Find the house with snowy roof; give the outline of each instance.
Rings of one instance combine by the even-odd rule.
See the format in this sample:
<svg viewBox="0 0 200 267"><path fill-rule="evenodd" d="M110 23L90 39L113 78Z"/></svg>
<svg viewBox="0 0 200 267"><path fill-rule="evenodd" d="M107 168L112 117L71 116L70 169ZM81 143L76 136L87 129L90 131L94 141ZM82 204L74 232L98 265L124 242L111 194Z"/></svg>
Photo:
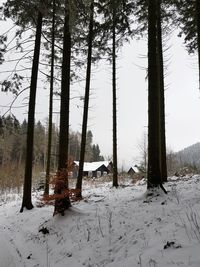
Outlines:
<svg viewBox="0 0 200 267"><path fill-rule="evenodd" d="M113 168L112 162L108 161L101 161L97 162L85 162L83 168L83 175L89 177L99 177L105 175L103 174L108 174L112 172L112 168ZM78 175L79 161L74 161L73 172L73 178L77 178Z"/></svg>
<svg viewBox="0 0 200 267"><path fill-rule="evenodd" d="M130 167L130 168L127 173L129 174L127 175L133 176L131 175L138 174L140 172L137 166L134 166Z"/></svg>

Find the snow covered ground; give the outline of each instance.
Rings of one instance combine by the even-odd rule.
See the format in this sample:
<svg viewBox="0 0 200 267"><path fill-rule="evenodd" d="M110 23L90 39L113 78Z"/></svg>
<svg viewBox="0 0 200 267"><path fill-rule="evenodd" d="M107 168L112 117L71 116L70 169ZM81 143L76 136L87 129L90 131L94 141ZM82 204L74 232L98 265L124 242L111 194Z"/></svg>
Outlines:
<svg viewBox="0 0 200 267"><path fill-rule="evenodd" d="M15 201L0 205L0 267L68 267L77 267L82 266L89 267L146 267L185 266L200 267L200 175L191 177L185 177L180 180L172 178L165 186L168 191L167 196L160 190L151 195L146 193L146 185L141 183L136 185L128 184L117 189L111 187L109 183L97 187L85 188L83 194L85 200L74 204L64 217L60 216L53 217L53 206L37 207L30 211L19 212L21 204L21 199L16 197Z"/></svg>

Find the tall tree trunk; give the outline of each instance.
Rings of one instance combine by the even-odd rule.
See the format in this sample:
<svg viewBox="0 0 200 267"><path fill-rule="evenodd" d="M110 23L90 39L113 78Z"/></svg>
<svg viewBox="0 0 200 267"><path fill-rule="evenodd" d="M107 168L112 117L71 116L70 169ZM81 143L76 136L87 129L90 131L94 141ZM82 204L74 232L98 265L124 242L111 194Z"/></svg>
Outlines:
<svg viewBox="0 0 200 267"><path fill-rule="evenodd" d="M52 35L51 40L52 44L51 49L51 68L50 87L49 106L49 115L48 134L48 140L47 157L46 176L45 187L44 194L48 195L49 194L49 190L50 172L51 156L52 138L52 124L53 106L53 96L54 78L54 53L55 33L55 0L53 0L53 8L52 27Z"/></svg>
<svg viewBox="0 0 200 267"><path fill-rule="evenodd" d="M42 23L43 15L42 14L39 10L38 14L36 31L36 35L34 51L32 68L31 81L30 88L29 103L28 120L27 133L26 152L25 173L24 182L23 195L22 206L20 212L23 212L24 207L28 209L29 210L33 208L32 199L32 169L33 151L34 129L35 106L36 92L38 71L40 50L41 38Z"/></svg>
<svg viewBox="0 0 200 267"><path fill-rule="evenodd" d="M117 156L117 107L116 88L116 31L116 12L115 1L113 4L113 12L112 17L113 15L112 36L112 81L113 105L113 186L118 187L118 175Z"/></svg>
<svg viewBox="0 0 200 267"><path fill-rule="evenodd" d="M68 158L69 135L69 113L70 107L69 109L70 89L70 71L71 65L70 67L71 61L71 39L70 24L69 20L70 14L69 0L65 0L65 14L64 29L63 52L62 71L61 90L61 94L60 117L60 124L59 147L58 170L61 170L67 168Z"/></svg>
<svg viewBox="0 0 200 267"><path fill-rule="evenodd" d="M162 36L162 32L161 11L161 1L157 0L157 32L158 52L158 67L159 73L160 93L160 142L161 140L160 149L160 157L161 169L160 167L161 174L161 178L163 182L167 182L167 172L166 151L166 145L165 124L165 102L164 75L164 68L163 53Z"/></svg>
<svg viewBox="0 0 200 267"><path fill-rule="evenodd" d="M198 60L199 76L199 90L200 88L200 0L196 0L196 18L197 34L197 39L198 55Z"/></svg>
<svg viewBox="0 0 200 267"><path fill-rule="evenodd" d="M147 188L156 187L161 184L160 157L160 109L159 111L160 104L158 76L157 53L157 33L156 26L157 22L156 5L156 0L149 0L148 5L148 161L147 184Z"/></svg>
<svg viewBox="0 0 200 267"><path fill-rule="evenodd" d="M69 0L65 0L65 13L64 26L63 49L62 71L61 86L61 92L60 115L60 127L59 144L58 167L58 175L60 180L62 177L62 183L63 183L62 187L56 186L54 194L62 194L62 192L68 189L68 156L69 134L69 114L70 84L70 74L71 52L71 43L70 20L70 5ZM70 201L69 196L65 197L55 201L55 209L54 214L59 213L64 214L64 211L70 207L71 205Z"/></svg>
<svg viewBox="0 0 200 267"><path fill-rule="evenodd" d="M88 36L88 53L87 60L86 81L85 90L84 107L83 116L82 129L81 142L81 146L80 157L78 174L76 188L78 190L77 195L77 197L82 197L82 183L83 171L85 152L87 133L88 111L89 107L90 86L91 74L92 53L93 33L93 28L94 20L93 22L94 10L94 2L95 1L91 0L90 11L89 33Z"/></svg>

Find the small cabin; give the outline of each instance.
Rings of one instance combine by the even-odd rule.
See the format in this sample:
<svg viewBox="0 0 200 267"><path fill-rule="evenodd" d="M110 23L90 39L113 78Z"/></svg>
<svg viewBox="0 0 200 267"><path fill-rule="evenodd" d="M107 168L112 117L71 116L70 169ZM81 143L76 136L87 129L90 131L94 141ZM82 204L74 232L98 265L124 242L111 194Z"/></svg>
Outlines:
<svg viewBox="0 0 200 267"><path fill-rule="evenodd" d="M135 166L134 167L130 167L130 168L127 173L128 173L128 175L132 176L139 173L140 172L138 168Z"/></svg>
<svg viewBox="0 0 200 267"><path fill-rule="evenodd" d="M101 161L99 162L85 162L83 168L83 176L92 177L98 178L99 177L103 176L112 172L112 162L106 161ZM72 171L73 175L72 173L73 178L77 178L78 175L79 163L78 161L74 161L73 172Z"/></svg>

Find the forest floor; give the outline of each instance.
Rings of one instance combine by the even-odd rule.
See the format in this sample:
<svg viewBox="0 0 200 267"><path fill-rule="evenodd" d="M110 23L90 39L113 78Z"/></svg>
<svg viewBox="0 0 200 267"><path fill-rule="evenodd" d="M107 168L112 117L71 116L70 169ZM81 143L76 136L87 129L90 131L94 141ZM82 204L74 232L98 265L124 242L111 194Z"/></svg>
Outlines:
<svg viewBox="0 0 200 267"><path fill-rule="evenodd" d="M16 195L14 200L0 204L0 267L77 267L81 266L90 267L146 267L185 266L200 267L200 176L196 175L191 177L187 176L180 179L171 177L165 187L169 193L165 195L163 191L159 190L150 194L146 192L146 185L143 180L134 185L129 182L117 189L111 187L111 183L97 184L85 184L83 191L84 200L74 203L64 216L53 216L53 206L37 207L38 195L34 194L34 200L35 208L30 211L25 210L23 213L19 213L21 202L20 196Z"/></svg>

